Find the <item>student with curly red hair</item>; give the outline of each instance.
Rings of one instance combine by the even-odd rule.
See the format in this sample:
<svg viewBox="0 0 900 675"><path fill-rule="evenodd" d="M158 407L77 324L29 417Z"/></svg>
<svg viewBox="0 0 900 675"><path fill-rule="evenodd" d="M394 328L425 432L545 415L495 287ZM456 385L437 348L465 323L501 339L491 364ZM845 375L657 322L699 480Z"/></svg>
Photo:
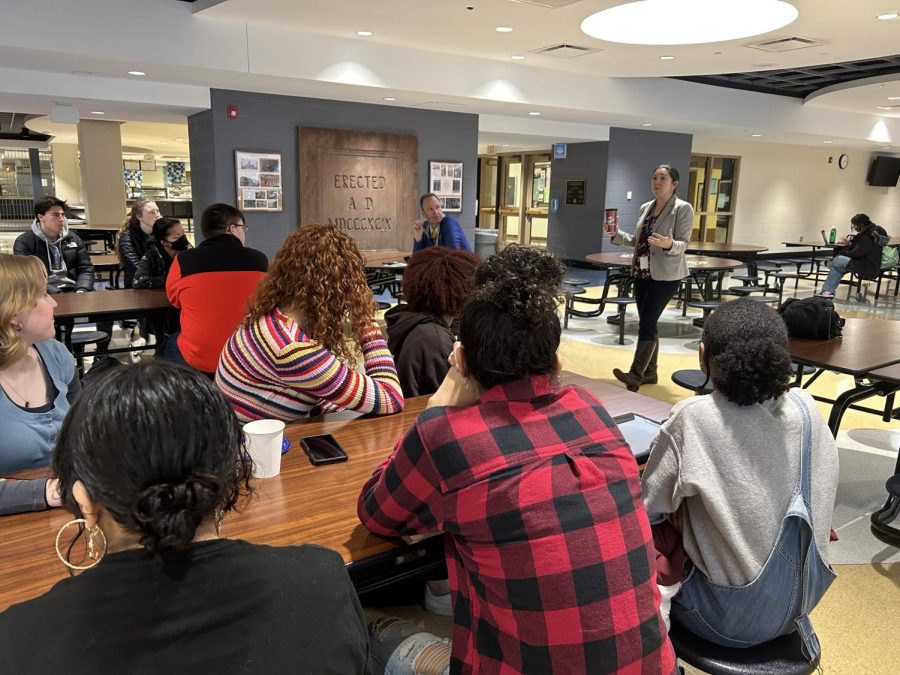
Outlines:
<svg viewBox="0 0 900 675"><path fill-rule="evenodd" d="M470 252L442 247L430 247L414 253L404 273L402 286L405 303L394 307L385 314L389 347L396 361L402 390L407 397L432 394L438 389L449 368L448 358L452 350L455 338L450 326L454 318L460 314L474 286L474 273L480 263L479 257Z"/></svg>
<svg viewBox="0 0 900 675"><path fill-rule="evenodd" d="M307 225L292 232L283 243L250 302L249 314L224 346L215 380L241 420L268 418L293 421L317 406L326 411L345 409L378 414L390 414L401 410L404 402L393 358L374 319L376 305L364 274L363 259L351 237L331 226ZM364 359L365 375L354 369L359 355Z"/></svg>

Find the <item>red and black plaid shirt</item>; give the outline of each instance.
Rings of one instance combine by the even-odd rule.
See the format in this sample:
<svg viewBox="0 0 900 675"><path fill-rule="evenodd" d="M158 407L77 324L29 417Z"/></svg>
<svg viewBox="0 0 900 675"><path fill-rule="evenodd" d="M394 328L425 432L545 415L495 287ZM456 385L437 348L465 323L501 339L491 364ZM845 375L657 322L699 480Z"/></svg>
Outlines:
<svg viewBox="0 0 900 675"><path fill-rule="evenodd" d="M555 390L545 375L492 388L472 407L427 409L362 489L357 507L362 523L374 533L391 536L438 531L448 532L446 552L454 607L451 672L488 674L541 673L674 673L674 654L658 611L660 596L656 585L651 530L642 503L637 463L607 412L591 394L575 385Z"/></svg>

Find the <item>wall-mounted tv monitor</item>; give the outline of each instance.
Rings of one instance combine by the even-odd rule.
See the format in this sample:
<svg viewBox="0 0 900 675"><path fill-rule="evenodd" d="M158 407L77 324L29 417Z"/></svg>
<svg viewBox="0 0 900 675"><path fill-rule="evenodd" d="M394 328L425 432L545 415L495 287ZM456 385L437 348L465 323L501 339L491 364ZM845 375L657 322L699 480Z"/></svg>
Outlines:
<svg viewBox="0 0 900 675"><path fill-rule="evenodd" d="M867 181L870 186L884 186L891 187L896 186L900 175L900 157L876 156L872 162L868 172Z"/></svg>

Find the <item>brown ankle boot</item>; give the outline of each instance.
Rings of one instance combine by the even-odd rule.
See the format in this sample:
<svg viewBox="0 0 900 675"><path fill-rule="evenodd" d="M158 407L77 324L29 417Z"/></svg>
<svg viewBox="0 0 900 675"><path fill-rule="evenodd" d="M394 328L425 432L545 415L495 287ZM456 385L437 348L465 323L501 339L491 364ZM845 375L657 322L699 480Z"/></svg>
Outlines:
<svg viewBox="0 0 900 675"><path fill-rule="evenodd" d="M654 349L643 375L642 384L658 384L658 364L659 342L658 336L654 341Z"/></svg>
<svg viewBox="0 0 900 675"><path fill-rule="evenodd" d="M630 391L638 391L643 381L643 376L652 355L655 345L655 341L651 340L638 341L633 362L629 371L626 373L618 369L613 369L613 374L619 381L623 382Z"/></svg>

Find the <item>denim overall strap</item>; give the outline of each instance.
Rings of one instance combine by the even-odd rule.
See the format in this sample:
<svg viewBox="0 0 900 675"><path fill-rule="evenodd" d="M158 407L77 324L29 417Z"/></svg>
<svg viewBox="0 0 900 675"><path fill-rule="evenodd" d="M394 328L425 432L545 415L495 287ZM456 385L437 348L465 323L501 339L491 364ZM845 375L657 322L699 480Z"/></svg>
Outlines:
<svg viewBox="0 0 900 675"><path fill-rule="evenodd" d="M800 469L798 477L799 486L795 487L794 494L787 515L795 515L808 521L812 538L808 547L813 556L819 557L815 546L811 504L811 423L809 411L796 394L789 390L788 394L801 412L802 422L801 454ZM804 557L800 580L801 594L800 614L795 620L796 626L802 641L804 655L812 662L817 660L821 650L819 642L808 615L811 609L810 602L810 554Z"/></svg>

